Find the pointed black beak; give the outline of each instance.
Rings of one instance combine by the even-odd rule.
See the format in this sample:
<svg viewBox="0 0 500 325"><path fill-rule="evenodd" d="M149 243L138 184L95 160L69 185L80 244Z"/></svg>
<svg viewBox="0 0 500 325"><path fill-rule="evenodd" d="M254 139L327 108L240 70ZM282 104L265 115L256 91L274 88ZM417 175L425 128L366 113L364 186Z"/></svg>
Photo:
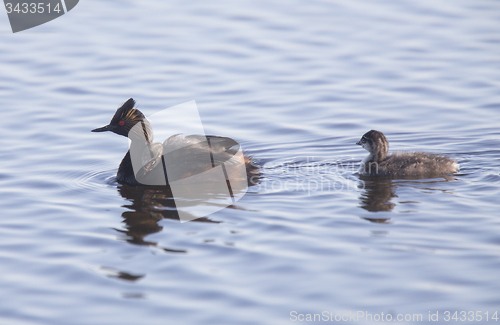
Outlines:
<svg viewBox="0 0 500 325"><path fill-rule="evenodd" d="M91 132L98 132L113 131L115 127L110 125L106 125L106 126L98 128L91 130Z"/></svg>
<svg viewBox="0 0 500 325"><path fill-rule="evenodd" d="M357 142L356 145L362 145L361 140Z"/></svg>

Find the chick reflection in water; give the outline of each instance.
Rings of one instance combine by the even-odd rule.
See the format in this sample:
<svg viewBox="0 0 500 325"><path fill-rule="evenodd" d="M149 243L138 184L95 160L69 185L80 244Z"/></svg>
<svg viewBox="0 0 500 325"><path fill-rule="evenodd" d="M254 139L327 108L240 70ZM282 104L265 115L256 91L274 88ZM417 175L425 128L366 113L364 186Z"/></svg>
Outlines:
<svg viewBox="0 0 500 325"><path fill-rule="evenodd" d="M118 109L108 125L91 131L98 132L109 131L127 137L131 140L129 149L119 166L116 179L119 183L123 184L122 190L129 185L131 189L127 189L128 197L135 191L142 197L159 195L170 198L169 204L163 204L177 210L178 217L182 222L196 219L222 209L232 204L246 193L247 187L258 181L259 172L248 156L244 155L238 142L226 137L199 135L186 135L176 134L169 137L162 143L153 142L153 131L150 122L135 106L135 100L129 99ZM162 210L162 218L169 214ZM133 193L134 200L138 201L138 196ZM153 190L152 186L162 188Z"/></svg>
<svg viewBox="0 0 500 325"><path fill-rule="evenodd" d="M365 181L364 186L365 192L361 195L360 199L362 208L368 211L373 212L386 211L390 211L394 208L395 204L390 202L391 198L397 197L395 194L395 187L391 180L387 180Z"/></svg>

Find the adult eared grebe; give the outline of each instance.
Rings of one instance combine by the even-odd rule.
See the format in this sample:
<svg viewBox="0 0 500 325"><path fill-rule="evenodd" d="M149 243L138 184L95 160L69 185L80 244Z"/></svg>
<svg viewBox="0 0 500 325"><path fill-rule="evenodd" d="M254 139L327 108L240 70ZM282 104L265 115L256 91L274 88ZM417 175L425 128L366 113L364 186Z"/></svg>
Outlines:
<svg viewBox="0 0 500 325"><path fill-rule="evenodd" d="M359 171L360 175L371 176L396 177L426 177L457 173L459 170L459 166L456 161L447 157L439 155L420 152L396 153L388 155L389 144L383 133L375 130L370 130L362 136L362 137L356 144L361 146L369 152L369 155L363 159Z"/></svg>
<svg viewBox="0 0 500 325"><path fill-rule="evenodd" d="M191 135L186 136L179 134L171 136L162 143L152 143L153 137L153 131L148 119L135 107L135 101L131 98L119 107L108 125L92 130L92 132L100 132L109 131L127 137L131 140L130 149L121 161L116 178L119 183L137 186L146 184L151 185L160 185L201 173L229 161L233 164L244 164L249 184L253 184L254 180L250 180L251 176L258 175L258 168L251 163L251 159L247 156L242 156L241 161L231 160L239 150L238 142L230 138L217 136ZM140 159L141 168L135 175L130 151L142 152ZM162 159L167 166L175 165L177 167L168 170L175 170L174 175L170 174L166 181ZM241 177L241 172L237 175L226 175L228 180L232 177ZM229 170L236 170L234 167Z"/></svg>

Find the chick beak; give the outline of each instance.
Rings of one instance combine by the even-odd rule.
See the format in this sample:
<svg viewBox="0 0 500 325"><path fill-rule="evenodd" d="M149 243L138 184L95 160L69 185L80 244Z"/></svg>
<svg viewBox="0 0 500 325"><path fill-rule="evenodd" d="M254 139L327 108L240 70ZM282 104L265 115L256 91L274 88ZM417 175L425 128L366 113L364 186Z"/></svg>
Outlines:
<svg viewBox="0 0 500 325"><path fill-rule="evenodd" d="M356 145L362 145L361 140L357 142Z"/></svg>

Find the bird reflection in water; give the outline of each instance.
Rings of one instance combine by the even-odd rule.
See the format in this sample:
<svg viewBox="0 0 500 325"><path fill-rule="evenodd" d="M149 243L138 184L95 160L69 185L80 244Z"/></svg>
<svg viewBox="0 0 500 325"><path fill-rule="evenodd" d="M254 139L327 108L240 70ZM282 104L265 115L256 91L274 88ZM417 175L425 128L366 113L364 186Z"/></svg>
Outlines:
<svg viewBox="0 0 500 325"><path fill-rule="evenodd" d="M377 179L375 180L365 180L364 185L365 190L362 194L360 198L362 208L368 211L373 212L386 211L390 211L394 208L395 204L390 202L391 198L397 197L395 194L395 184L389 179Z"/></svg>
<svg viewBox="0 0 500 325"><path fill-rule="evenodd" d="M371 212L391 211L395 207L395 203L389 202L393 198L398 196L395 193L395 185L391 179L387 179L363 177L364 181L364 191L360 197L360 206L364 209ZM363 219L376 223L386 223L390 218L365 218Z"/></svg>
<svg viewBox="0 0 500 325"><path fill-rule="evenodd" d="M123 184L118 186L118 191L123 198L127 199L130 203L123 206L129 210L122 213L123 221L125 225L124 230L114 229L126 236L126 241L132 244L139 245L152 246L156 247L157 243L145 240L146 236L160 231L164 228L157 223L163 219L179 220L178 214L172 194L171 189L167 186L131 186ZM199 222L218 223L218 221L213 221L205 217L194 219L193 222ZM162 248L164 251L178 253L186 253L186 251L166 248Z"/></svg>
<svg viewBox="0 0 500 325"><path fill-rule="evenodd" d="M129 210L122 213L122 215L125 229L114 229L124 235L126 241L132 244L157 247L157 243L143 239L148 235L159 232L164 228L157 223L163 219L180 220L173 196L172 192L169 186L132 186L125 184L120 184L117 189L120 195L130 203L123 206ZM261 176L258 170L258 166L255 165L253 176L248 178L248 186L252 186L258 184ZM197 217L193 216L192 222L217 223L221 221L214 221L207 217ZM160 248L166 252L179 253L186 253L186 250L182 250L166 248ZM231 204L228 208L237 209L241 208Z"/></svg>
<svg viewBox="0 0 500 325"><path fill-rule="evenodd" d="M391 199L398 197L395 193L397 187L404 186L409 186L420 189L425 189L429 191L438 190L430 186L436 183L448 182L456 179L455 177L449 176L444 176L443 179L424 180L418 181L422 178L405 178L404 180L391 178L385 178L365 176L361 176L360 178L363 182L362 188L364 188L364 192L360 195L360 207L371 212L391 212L397 204L391 202ZM390 218L368 218L364 217L363 219L376 223L387 223ZM416 201L405 201L400 203L420 203ZM447 190L438 189L441 191L448 192ZM425 184L426 188L421 186Z"/></svg>

